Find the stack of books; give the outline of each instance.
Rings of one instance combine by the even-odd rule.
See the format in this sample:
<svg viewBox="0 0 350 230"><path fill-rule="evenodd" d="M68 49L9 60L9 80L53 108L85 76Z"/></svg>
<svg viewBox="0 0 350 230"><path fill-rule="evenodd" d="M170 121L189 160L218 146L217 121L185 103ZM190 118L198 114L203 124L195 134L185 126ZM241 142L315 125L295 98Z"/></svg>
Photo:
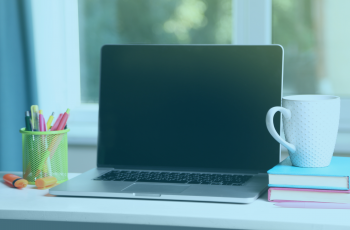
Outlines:
<svg viewBox="0 0 350 230"><path fill-rule="evenodd" d="M349 185L350 167L350 158L346 157L333 157L331 163L328 167L318 168L304 168L292 166L292 164L289 157L268 171L269 177L269 183L268 200L272 202L321 202L344 203L350 203L350 189Z"/></svg>

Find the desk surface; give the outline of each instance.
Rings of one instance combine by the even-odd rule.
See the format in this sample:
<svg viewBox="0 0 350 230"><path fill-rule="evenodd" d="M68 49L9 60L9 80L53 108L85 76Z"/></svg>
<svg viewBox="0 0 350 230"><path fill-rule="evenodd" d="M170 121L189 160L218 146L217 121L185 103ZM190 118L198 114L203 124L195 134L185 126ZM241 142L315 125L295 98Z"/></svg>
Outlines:
<svg viewBox="0 0 350 230"><path fill-rule="evenodd" d="M33 184L22 190L11 188L3 183L2 176L6 173L0 172L1 179L0 188L0 219L16 220L14 219L25 220L64 221L83 222L156 225L171 226L204 227L231 229L328 229L336 230L339 229L350 229L350 219L349 221L350 210L332 209L292 209L277 207L267 201L267 195L266 193L256 201L250 204L229 204L194 202L164 201L121 199L66 197L59 197L48 194L48 190L37 190ZM71 173L68 178L72 178L80 174ZM17 172L16 174L21 176L23 174Z"/></svg>

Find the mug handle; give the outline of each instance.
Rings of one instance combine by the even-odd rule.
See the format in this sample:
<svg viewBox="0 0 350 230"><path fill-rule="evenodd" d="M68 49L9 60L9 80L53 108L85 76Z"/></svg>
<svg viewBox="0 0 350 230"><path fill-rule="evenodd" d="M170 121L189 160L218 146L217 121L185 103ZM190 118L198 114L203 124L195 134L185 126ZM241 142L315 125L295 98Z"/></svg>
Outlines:
<svg viewBox="0 0 350 230"><path fill-rule="evenodd" d="M282 139L278 134L275 129L273 121L273 118L276 112L280 111L287 119L290 119L291 117L291 111L282 107L272 107L268 112L266 116L266 125L268 130L274 139L282 145L287 148L287 150L291 152L291 153L295 153L296 151L296 147L292 144L289 143Z"/></svg>

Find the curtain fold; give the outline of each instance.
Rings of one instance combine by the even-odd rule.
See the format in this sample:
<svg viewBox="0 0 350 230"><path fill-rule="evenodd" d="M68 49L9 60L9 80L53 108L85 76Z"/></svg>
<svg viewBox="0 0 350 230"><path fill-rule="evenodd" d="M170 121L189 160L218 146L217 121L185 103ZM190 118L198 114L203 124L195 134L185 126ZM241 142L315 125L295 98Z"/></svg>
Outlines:
<svg viewBox="0 0 350 230"><path fill-rule="evenodd" d="M32 23L30 4L30 0L0 0L0 171L22 171L22 148L21 135L18 130L25 126L25 111L30 109L31 104L37 104L37 96L35 72L34 49Z"/></svg>

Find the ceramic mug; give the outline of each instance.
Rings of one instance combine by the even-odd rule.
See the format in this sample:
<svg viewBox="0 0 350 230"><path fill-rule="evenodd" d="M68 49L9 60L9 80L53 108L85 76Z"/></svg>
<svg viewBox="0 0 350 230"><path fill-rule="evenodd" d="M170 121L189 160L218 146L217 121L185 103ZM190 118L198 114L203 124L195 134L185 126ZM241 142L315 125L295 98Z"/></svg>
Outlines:
<svg viewBox="0 0 350 230"><path fill-rule="evenodd" d="M293 165L300 167L325 167L329 165L332 158L338 131L340 108L340 98L336 96L320 95L296 95L294 96L287 96L282 98L282 107L274 107L269 110L266 117L266 124L268 130L274 139L287 148ZM273 124L273 115L279 111L282 113L283 127L286 141L280 137L276 131Z"/></svg>

